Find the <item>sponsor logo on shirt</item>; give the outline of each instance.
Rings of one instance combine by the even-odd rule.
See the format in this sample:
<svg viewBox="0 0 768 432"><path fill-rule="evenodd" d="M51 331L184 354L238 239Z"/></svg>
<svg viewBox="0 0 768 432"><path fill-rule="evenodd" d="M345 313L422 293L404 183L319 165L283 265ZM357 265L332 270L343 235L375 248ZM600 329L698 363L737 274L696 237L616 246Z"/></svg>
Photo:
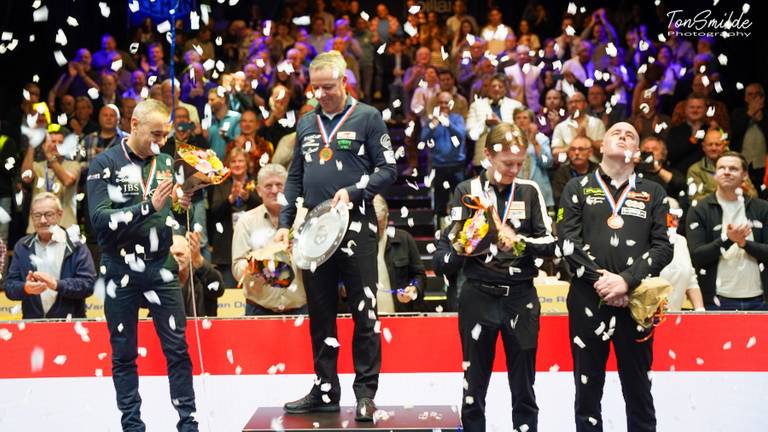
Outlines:
<svg viewBox="0 0 768 432"><path fill-rule="evenodd" d="M641 210L636 208L628 207L625 205L621 210L621 215L633 216L636 217L644 219L648 218L647 217L647 213L645 210Z"/></svg>

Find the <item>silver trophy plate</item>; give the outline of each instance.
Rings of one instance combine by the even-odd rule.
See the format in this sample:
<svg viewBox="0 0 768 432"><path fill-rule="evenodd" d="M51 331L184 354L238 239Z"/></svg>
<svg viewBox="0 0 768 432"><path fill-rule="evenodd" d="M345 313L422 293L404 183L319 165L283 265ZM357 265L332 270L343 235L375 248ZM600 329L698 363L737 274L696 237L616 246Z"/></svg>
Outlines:
<svg viewBox="0 0 768 432"><path fill-rule="evenodd" d="M341 243L347 230L349 221L349 212L347 206L339 203L336 207L331 207L332 200L327 200L313 208L307 215L304 222L299 228L293 239L292 252L294 262L298 268L306 270L313 270L322 264L333 255Z"/></svg>

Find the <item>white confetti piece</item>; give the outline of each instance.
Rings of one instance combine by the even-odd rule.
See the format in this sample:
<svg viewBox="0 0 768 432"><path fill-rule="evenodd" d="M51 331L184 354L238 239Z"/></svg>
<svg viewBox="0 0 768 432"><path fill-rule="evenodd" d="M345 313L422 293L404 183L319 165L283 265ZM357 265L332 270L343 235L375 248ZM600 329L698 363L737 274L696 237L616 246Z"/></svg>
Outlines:
<svg viewBox="0 0 768 432"><path fill-rule="evenodd" d="M230 364L234 364L234 360L233 353L232 349L228 349L226 352L226 357L228 361Z"/></svg>
<svg viewBox="0 0 768 432"><path fill-rule="evenodd" d="M111 10L107 3L105 2L101 2L99 3L100 11L101 15L106 18L110 18L109 17L111 13Z"/></svg>
<svg viewBox="0 0 768 432"><path fill-rule="evenodd" d="M560 366L556 363L557 364L553 364L549 369L550 372L558 372L560 368Z"/></svg>
<svg viewBox="0 0 768 432"><path fill-rule="evenodd" d="M67 356L65 355L58 355L54 358L53 363L60 366L65 364L67 360Z"/></svg>
<svg viewBox="0 0 768 432"><path fill-rule="evenodd" d="M148 352L146 347L138 347L137 350L138 354L142 357L144 358L146 357Z"/></svg>
<svg viewBox="0 0 768 432"><path fill-rule="evenodd" d="M481 324L475 324L475 325L471 331L471 337L475 340L477 341L478 340L482 330L482 327L479 325Z"/></svg>
<svg viewBox="0 0 768 432"><path fill-rule="evenodd" d="M674 351L670 349L668 352L669 357L673 360L677 359L676 358L676 354L675 351Z"/></svg>
<svg viewBox="0 0 768 432"><path fill-rule="evenodd" d="M702 358L698 357L697 356L696 361L697 365L701 366L702 365L704 364L704 360Z"/></svg>
<svg viewBox="0 0 768 432"><path fill-rule="evenodd" d="M170 315L168 320L169 324L169 326L171 329L172 330L176 330L176 324L175 317L172 315Z"/></svg>
<svg viewBox="0 0 768 432"><path fill-rule="evenodd" d="M576 336L573 338L573 342L582 349L584 349L586 346L579 336Z"/></svg>
<svg viewBox="0 0 768 432"><path fill-rule="evenodd" d="M755 346L757 342L757 340L755 336L751 336L753 337L750 337L747 343L746 348L749 349Z"/></svg>
<svg viewBox="0 0 768 432"><path fill-rule="evenodd" d="M202 321L202 325L203 329L207 330L211 328L212 326L212 321L206 318Z"/></svg>
<svg viewBox="0 0 768 432"><path fill-rule="evenodd" d="M33 21L36 22L44 22L48 21L48 14L49 12L47 6L43 6L33 11Z"/></svg>
<svg viewBox="0 0 768 432"><path fill-rule="evenodd" d="M36 347L32 349L30 361L31 363L31 370L33 373L41 371L43 368L45 355L44 354L44 350L40 347Z"/></svg>
<svg viewBox="0 0 768 432"><path fill-rule="evenodd" d="M329 346L334 348L338 348L340 345L337 339L333 337L327 337L326 339L325 337L324 343Z"/></svg>
<svg viewBox="0 0 768 432"><path fill-rule="evenodd" d="M13 334L8 329L4 328L0 328L0 339L7 342L8 341L12 338Z"/></svg>
<svg viewBox="0 0 768 432"><path fill-rule="evenodd" d="M730 350L732 347L732 342L730 341L726 341L723 346L723 350Z"/></svg>
<svg viewBox="0 0 768 432"><path fill-rule="evenodd" d="M392 335L390 330L388 328L384 328L382 331L382 335L387 343L390 343L392 339Z"/></svg>
<svg viewBox="0 0 768 432"><path fill-rule="evenodd" d="M148 290L143 293L145 297L150 303L154 304L161 305L161 302L158 295L157 294L154 290Z"/></svg>

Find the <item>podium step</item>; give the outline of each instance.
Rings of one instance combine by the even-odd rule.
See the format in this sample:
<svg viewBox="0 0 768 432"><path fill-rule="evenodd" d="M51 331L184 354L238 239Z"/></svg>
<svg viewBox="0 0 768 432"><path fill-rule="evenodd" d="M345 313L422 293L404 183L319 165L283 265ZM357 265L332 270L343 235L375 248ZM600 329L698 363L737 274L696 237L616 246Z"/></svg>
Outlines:
<svg viewBox="0 0 768 432"><path fill-rule="evenodd" d="M377 413L386 412L374 423L358 422L354 420L355 415L354 407L341 407L341 411L337 413L286 414L281 407L271 407L257 408L253 415L243 429L243 432L262 432L279 430L288 432L309 431L405 431L442 432L462 431L458 410L449 406L415 406L411 407L395 406L379 406Z"/></svg>

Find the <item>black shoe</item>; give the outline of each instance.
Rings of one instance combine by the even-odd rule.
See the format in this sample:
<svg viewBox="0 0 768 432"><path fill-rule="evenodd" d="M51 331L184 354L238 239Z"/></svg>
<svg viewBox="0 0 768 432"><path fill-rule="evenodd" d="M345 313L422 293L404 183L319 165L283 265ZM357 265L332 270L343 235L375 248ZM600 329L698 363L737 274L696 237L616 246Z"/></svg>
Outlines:
<svg viewBox="0 0 768 432"><path fill-rule="evenodd" d="M374 413L377 409L375 404L373 400L369 398L360 398L357 402L355 415L355 420L359 422L372 422Z"/></svg>
<svg viewBox="0 0 768 432"><path fill-rule="evenodd" d="M321 397L311 393L310 393L300 399L295 401L289 402L284 405L284 412L292 414L298 414L314 412L340 412L338 401L330 401L330 403L324 402Z"/></svg>

